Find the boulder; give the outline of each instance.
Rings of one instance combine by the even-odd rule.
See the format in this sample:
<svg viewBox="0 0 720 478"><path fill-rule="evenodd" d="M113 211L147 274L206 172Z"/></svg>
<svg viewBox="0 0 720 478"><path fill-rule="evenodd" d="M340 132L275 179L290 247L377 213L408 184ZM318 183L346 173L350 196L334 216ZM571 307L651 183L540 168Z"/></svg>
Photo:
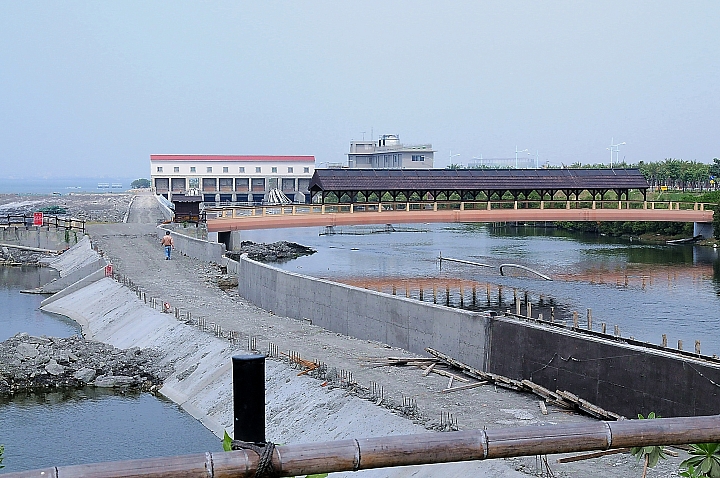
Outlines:
<svg viewBox="0 0 720 478"><path fill-rule="evenodd" d="M27 343L20 343L16 349L17 353L23 360L37 357L39 355L39 351L35 345Z"/></svg>
<svg viewBox="0 0 720 478"><path fill-rule="evenodd" d="M96 375L96 371L92 368L84 367L77 371L73 375L72 377L85 383L89 383L92 382Z"/></svg>
<svg viewBox="0 0 720 478"><path fill-rule="evenodd" d="M58 376L63 374L65 370L64 366L60 365L53 359L51 359L45 367L45 369L49 374L54 376Z"/></svg>
<svg viewBox="0 0 720 478"><path fill-rule="evenodd" d="M134 378L127 376L122 376L109 375L105 376L98 376L93 383L94 386L104 388L110 388L126 386L130 385L134 383Z"/></svg>

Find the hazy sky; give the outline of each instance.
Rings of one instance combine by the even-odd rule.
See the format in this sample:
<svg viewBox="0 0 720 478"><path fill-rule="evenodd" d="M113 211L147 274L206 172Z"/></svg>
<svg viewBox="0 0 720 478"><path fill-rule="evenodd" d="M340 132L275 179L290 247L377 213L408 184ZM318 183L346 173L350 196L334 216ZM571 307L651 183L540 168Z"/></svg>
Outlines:
<svg viewBox="0 0 720 478"><path fill-rule="evenodd" d="M436 1L292 2L28 1L0 0L0 176L149 176L150 153L225 154L312 154L320 164L345 161L351 139L397 133L404 143L433 143L437 167L447 166L452 150L453 162L466 164L474 157L513 157L516 145L553 164L609 162L609 141L624 142L619 157L629 162L661 160L670 157L707 162L720 155L720 2L543 1Z"/></svg>

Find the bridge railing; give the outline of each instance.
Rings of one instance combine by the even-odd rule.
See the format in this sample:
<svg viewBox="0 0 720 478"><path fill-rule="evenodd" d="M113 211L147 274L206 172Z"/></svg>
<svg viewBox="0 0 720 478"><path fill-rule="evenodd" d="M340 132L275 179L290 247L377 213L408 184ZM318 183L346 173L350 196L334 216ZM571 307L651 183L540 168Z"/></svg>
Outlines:
<svg viewBox="0 0 720 478"><path fill-rule="evenodd" d="M397 211L496 210L503 209L609 209L620 210L624 209L669 210L686 210L703 211L711 204L698 202L654 201L638 201L616 200L612 201L586 200L525 200L519 201L505 200L503 201L424 201L367 203L365 202L347 203L271 205L210 207L205 209L208 219L217 218L235 218L265 216L315 214L340 214L371 213Z"/></svg>

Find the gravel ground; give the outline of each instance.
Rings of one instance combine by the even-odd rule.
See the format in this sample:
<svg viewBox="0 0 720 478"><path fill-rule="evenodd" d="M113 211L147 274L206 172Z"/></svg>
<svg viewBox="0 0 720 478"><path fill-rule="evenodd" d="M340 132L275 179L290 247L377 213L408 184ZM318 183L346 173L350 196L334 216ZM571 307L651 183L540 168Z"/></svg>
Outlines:
<svg viewBox="0 0 720 478"><path fill-rule="evenodd" d="M62 196L22 194L0 194L0 216L11 214L30 214L41 208L56 206L62 207L67 211L67 215L77 219L83 219L93 222L122 222L133 197L132 193L71 193Z"/></svg>
<svg viewBox="0 0 720 478"><path fill-rule="evenodd" d="M447 421L452 423L451 428L467 429L513 427L517 426L588 422L590 418L548 406L549 415L541 415L537 397L488 386L450 393L440 393L448 384L448 379L434 373L424 377L419 368L372 365L387 357L408 356L408 352L379 343L343 336L297 320L276 316L245 301L234 289L224 290L217 285L222 275L216 266L175 254L172 261L165 261L154 228L162 219L154 197L140 193L133 201L126 224L95 224L88 226L92 239L112 261L117 271L128 276L149 294L190 312L194 318L202 317L221 326L225 330L236 330L242 337L255 336L258 350L266 350L268 342L274 343L282 351L294 351L305 359L322 361L330 368L350 372L360 387L370 388L372 382L383 389L385 398L379 405L392 408L401 407L409 399L416 409L411 419L429 429L448 428ZM600 458L565 464L556 464L557 456L547 457L548 467L537 457L518 458L504 461L517 470L532 476L576 477L641 476L643 467L629 454L617 454ZM680 457L668 459L649 471L647 477L662 477L677 476L678 465L685 455L680 451Z"/></svg>

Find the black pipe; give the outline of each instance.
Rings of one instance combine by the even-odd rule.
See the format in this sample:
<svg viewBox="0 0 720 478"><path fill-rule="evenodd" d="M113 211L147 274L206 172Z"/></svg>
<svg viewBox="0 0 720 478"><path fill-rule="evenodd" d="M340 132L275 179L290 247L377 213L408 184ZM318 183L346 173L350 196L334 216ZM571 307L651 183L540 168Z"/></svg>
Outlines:
<svg viewBox="0 0 720 478"><path fill-rule="evenodd" d="M232 357L233 369L233 394L234 416L234 439L248 442L265 443L265 355L240 355Z"/></svg>

